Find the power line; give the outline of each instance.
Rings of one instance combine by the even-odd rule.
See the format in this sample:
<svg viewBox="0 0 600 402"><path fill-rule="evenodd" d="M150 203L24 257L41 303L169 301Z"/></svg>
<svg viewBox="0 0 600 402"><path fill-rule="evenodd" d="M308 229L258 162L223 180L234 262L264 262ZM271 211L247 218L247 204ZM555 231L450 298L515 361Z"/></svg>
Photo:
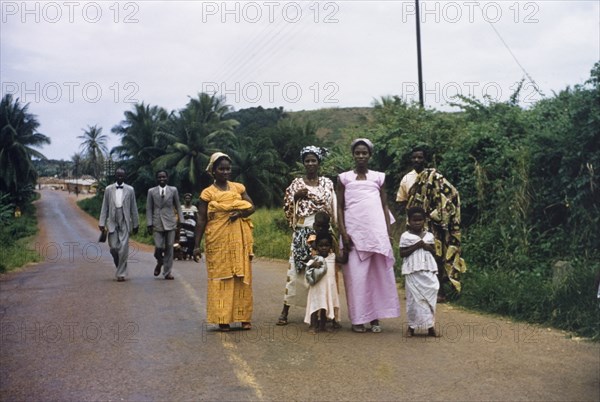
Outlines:
<svg viewBox="0 0 600 402"><path fill-rule="evenodd" d="M246 75L250 72L258 71L264 65L266 61L270 61L274 55L282 50L281 43L290 39L297 35L300 28L304 28L302 21L295 23L283 22L283 24L281 19L276 26L276 33L267 36L266 41L264 36L260 38L258 42L252 46L247 48L246 55L226 73L223 82L227 82L239 77L241 79L240 75ZM310 6L310 3L306 2L301 12L302 16ZM262 29L261 34L265 32L265 29Z"/></svg>
<svg viewBox="0 0 600 402"><path fill-rule="evenodd" d="M543 97L546 97L540 89L538 85L528 72L527 72L523 66L519 61L506 42L502 37L498 31L490 21L488 21L489 24L498 37L510 54L514 60L528 79L534 86L536 92Z"/></svg>

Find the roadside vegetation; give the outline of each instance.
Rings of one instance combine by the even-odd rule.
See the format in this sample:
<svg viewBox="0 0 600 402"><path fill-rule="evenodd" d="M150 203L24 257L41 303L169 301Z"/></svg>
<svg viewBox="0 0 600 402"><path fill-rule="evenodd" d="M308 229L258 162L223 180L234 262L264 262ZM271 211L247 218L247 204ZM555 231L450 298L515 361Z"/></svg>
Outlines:
<svg viewBox="0 0 600 402"><path fill-rule="evenodd" d="M37 252L33 243L33 238L37 231L37 220L35 214L35 207L29 202L23 203L22 207L17 208L15 204L11 202L9 194L0 195L0 243L2 246L2 251L0 254L0 273L2 273L25 265L31 262L35 262L40 260L40 254Z"/></svg>
<svg viewBox="0 0 600 402"><path fill-rule="evenodd" d="M0 101L0 243L3 247L0 256L0 273L38 260L39 256L35 252L31 237L37 233L37 224L33 202L35 198L34 188L38 176L33 161L35 159L45 159L44 155L36 149L50 143L50 138L36 131L40 124L35 116L29 112L28 105L24 105L7 93Z"/></svg>

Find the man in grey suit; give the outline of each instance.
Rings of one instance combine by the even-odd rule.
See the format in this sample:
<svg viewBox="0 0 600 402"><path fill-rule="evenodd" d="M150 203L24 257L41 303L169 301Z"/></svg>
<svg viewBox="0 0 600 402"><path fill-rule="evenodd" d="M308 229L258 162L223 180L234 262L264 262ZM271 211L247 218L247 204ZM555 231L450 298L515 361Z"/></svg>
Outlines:
<svg viewBox="0 0 600 402"><path fill-rule="evenodd" d="M123 183L127 172L122 168L118 168L115 172L116 182L106 187L103 200L99 222L99 229L103 232L108 229L108 243L113 260L116 268L116 277L119 282L125 281L127 270L127 261L129 253L129 236L130 232L137 233L139 226L139 219L134 189L130 186Z"/></svg>
<svg viewBox="0 0 600 402"><path fill-rule="evenodd" d="M178 226L178 222L183 222L183 216L177 188L172 186L167 186L168 176L167 171L161 170L156 173L156 178L159 185L148 190L146 209L148 232L154 235L155 251L154 255L157 261L154 273L154 277L160 275L162 266L164 278L168 280L174 279L172 274L173 256L173 248L176 230Z"/></svg>

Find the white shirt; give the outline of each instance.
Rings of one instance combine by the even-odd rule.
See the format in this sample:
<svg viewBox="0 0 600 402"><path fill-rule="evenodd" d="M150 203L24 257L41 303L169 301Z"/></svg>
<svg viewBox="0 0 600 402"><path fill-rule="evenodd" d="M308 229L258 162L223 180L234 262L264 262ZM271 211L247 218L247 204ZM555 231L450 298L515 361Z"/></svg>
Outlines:
<svg viewBox="0 0 600 402"><path fill-rule="evenodd" d="M437 272L437 264L435 258L430 252L420 248L402 260L402 274L405 275L418 271L428 271ZM401 248L412 246L420 241L421 237L406 231L401 235L400 244ZM435 244L435 238L431 232L426 232L422 239L427 244Z"/></svg>
<svg viewBox="0 0 600 402"><path fill-rule="evenodd" d="M117 186L115 194L115 206L118 208L122 208L123 204L123 188L117 188L119 187L123 187L124 184L120 185L116 183L115 185Z"/></svg>
<svg viewBox="0 0 600 402"><path fill-rule="evenodd" d="M397 202L408 201L408 196L409 196L408 192L415 182L418 176L418 174L414 169L408 173L402 178L396 199Z"/></svg>

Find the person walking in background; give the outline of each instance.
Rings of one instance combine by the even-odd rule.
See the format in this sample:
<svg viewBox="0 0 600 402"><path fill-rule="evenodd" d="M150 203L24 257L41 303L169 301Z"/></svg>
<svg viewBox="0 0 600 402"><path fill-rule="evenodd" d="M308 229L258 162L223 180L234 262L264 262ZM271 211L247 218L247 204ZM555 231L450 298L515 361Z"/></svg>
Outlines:
<svg viewBox="0 0 600 402"><path fill-rule="evenodd" d="M385 191L385 173L369 170L368 165L373 152L373 143L364 137L352 141L351 149L355 164L355 169L339 174L337 188L339 227L343 248L348 254L348 263L343 268L343 273L349 313L353 331L361 333L368 331L364 324L369 323L371 332L381 332L380 319L400 317L400 307L394 272L394 257L390 239L391 214L389 213Z"/></svg>
<svg viewBox="0 0 600 402"><path fill-rule="evenodd" d="M252 273L253 244L252 223L249 217L256 209L243 184L229 181L231 173L231 158L226 154L217 151L211 156L207 169L214 179L214 183L201 192L199 207L199 219L196 231L194 255L200 257L200 244L205 233L205 250L208 281L207 290L207 323L218 324L221 331L229 331L231 323L240 322L243 330L250 330L253 310Z"/></svg>
<svg viewBox="0 0 600 402"><path fill-rule="evenodd" d="M408 326L407 335L412 337L417 329L427 329L430 336L436 336L435 325L435 314L439 282L436 274L438 270L435 258L435 242L433 234L425 229L425 211L420 207L412 207L407 210L408 220L408 230L401 235L400 242L400 255L403 259L402 266L402 273L405 279Z"/></svg>
<svg viewBox="0 0 600 402"><path fill-rule="evenodd" d="M197 221L198 208L194 205L192 203L192 194L190 193L185 193L183 199L184 197L184 203L182 206L182 212L185 220L189 218L194 220Z"/></svg>
<svg viewBox="0 0 600 402"><path fill-rule="evenodd" d="M182 259L193 258L198 262L198 260L193 255L193 251L195 244L195 228L198 221L198 208L192 204L192 193L186 193L183 198L184 202L182 209L184 220L181 224L179 240L179 244L185 254Z"/></svg>
<svg viewBox="0 0 600 402"><path fill-rule="evenodd" d="M115 172L116 183L111 184L106 187L103 199L99 221L99 228L101 232L109 231L107 236L109 248L116 268L116 277L119 282L125 281L127 273L127 260L129 253L129 237L130 233L137 234L139 226L139 219L137 206L134 189L123 182L127 174L123 168L118 168Z"/></svg>
<svg viewBox="0 0 600 402"><path fill-rule="evenodd" d="M319 168L322 161L328 152L325 148L318 147L310 145L303 148L300 153L300 158L304 166L305 174L301 177L295 178L285 191L284 202L284 211L289 226L293 231L283 308L275 325L287 325L290 305L306 307L308 285L304 278L305 264L311 256L311 249L307 242L307 238L313 231L313 225L317 212L322 211L327 213L334 225L336 221L336 199L334 186L331 180L319 175Z"/></svg>
<svg viewBox="0 0 600 402"><path fill-rule="evenodd" d="M177 188L172 186L167 186L168 176L167 171L161 170L156 173L157 184L159 185L148 190L146 209L148 233L152 234L154 239L155 249L154 255L157 261L154 272L154 276L160 275L162 267L164 279L171 280L175 278L172 274L173 256L173 248L178 222L183 222L183 216Z"/></svg>

